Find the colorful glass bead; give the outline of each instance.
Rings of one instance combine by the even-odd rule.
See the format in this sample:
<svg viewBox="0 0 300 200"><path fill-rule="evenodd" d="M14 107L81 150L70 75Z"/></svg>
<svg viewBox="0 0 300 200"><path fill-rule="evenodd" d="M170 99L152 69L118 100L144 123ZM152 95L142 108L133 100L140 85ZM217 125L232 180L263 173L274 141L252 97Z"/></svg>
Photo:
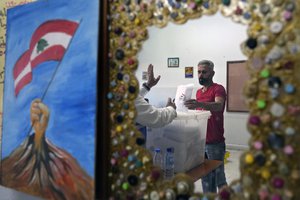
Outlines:
<svg viewBox="0 0 300 200"><path fill-rule="evenodd" d="M274 194L273 196L272 194L271 200L282 200L281 196L278 194Z"/></svg>
<svg viewBox="0 0 300 200"><path fill-rule="evenodd" d="M282 85L282 81L281 81L280 77L274 76L270 77L269 76L268 82L268 86L274 88L278 88Z"/></svg>
<svg viewBox="0 0 300 200"><path fill-rule="evenodd" d="M138 177L134 175L129 175L127 179L129 184L133 186L136 186L138 183Z"/></svg>
<svg viewBox="0 0 300 200"><path fill-rule="evenodd" d="M189 191L189 187L187 183L183 181L181 181L177 183L177 190L178 194L185 194Z"/></svg>
<svg viewBox="0 0 300 200"><path fill-rule="evenodd" d="M291 127L288 127L285 129L285 133L288 135L294 135L295 133L295 129Z"/></svg>
<svg viewBox="0 0 300 200"><path fill-rule="evenodd" d="M248 153L247 153L245 157L245 162L248 164L252 164L254 162L254 158L252 154Z"/></svg>
<svg viewBox="0 0 300 200"><path fill-rule="evenodd" d="M257 40L254 38L249 38L246 42L247 47L251 49L252 49L256 48L257 44Z"/></svg>
<svg viewBox="0 0 300 200"><path fill-rule="evenodd" d="M128 186L130 185L126 182L122 184L122 189L124 190L128 190L130 186Z"/></svg>
<svg viewBox="0 0 300 200"><path fill-rule="evenodd" d="M122 149L124 150L121 150L120 154L122 157L126 157L130 154L129 153L126 149Z"/></svg>
<svg viewBox="0 0 300 200"><path fill-rule="evenodd" d="M258 150L261 150L263 147L263 143L260 141L255 141L253 144L254 148Z"/></svg>
<svg viewBox="0 0 300 200"><path fill-rule="evenodd" d="M262 100L258 100L257 103L257 107L260 109L262 109L266 107L266 102Z"/></svg>
<svg viewBox="0 0 300 200"><path fill-rule="evenodd" d="M272 183L273 187L278 188L282 188L284 185L284 180L282 178L276 177L274 179L273 177Z"/></svg>
<svg viewBox="0 0 300 200"><path fill-rule="evenodd" d="M131 162L136 160L137 159L136 156L132 155L129 155L128 157L128 161Z"/></svg>
<svg viewBox="0 0 300 200"><path fill-rule="evenodd" d="M282 105L278 103L273 103L270 109L271 112L273 116L279 117L283 115L285 112L285 107Z"/></svg>
<svg viewBox="0 0 300 200"><path fill-rule="evenodd" d="M281 32L283 28L283 26L282 22L276 21L271 23L270 29L272 33L277 34Z"/></svg>
<svg viewBox="0 0 300 200"><path fill-rule="evenodd" d="M144 138L137 138L136 140L136 144L140 145L140 146L145 144L146 142Z"/></svg>
<svg viewBox="0 0 300 200"><path fill-rule="evenodd" d="M138 167L142 167L143 165L144 164L140 161L138 159L135 163L135 166Z"/></svg>
<svg viewBox="0 0 300 200"><path fill-rule="evenodd" d="M295 8L295 4L292 2L288 3L285 7L285 9L289 11L293 11Z"/></svg>
<svg viewBox="0 0 300 200"><path fill-rule="evenodd" d="M260 12L265 15L268 13L269 13L270 9L270 6L267 4L261 4L260 7Z"/></svg>
<svg viewBox="0 0 300 200"><path fill-rule="evenodd" d="M152 180L157 181L161 176L161 171L158 169L153 169L151 172L151 176Z"/></svg>
<svg viewBox="0 0 300 200"><path fill-rule="evenodd" d="M165 196L166 200L174 200L176 197L175 191L172 189L167 189L165 193Z"/></svg>
<svg viewBox="0 0 300 200"><path fill-rule="evenodd" d="M265 164L266 160L265 156L262 154L260 153L256 155L254 161L255 159L255 163L259 166L263 166Z"/></svg>
<svg viewBox="0 0 300 200"><path fill-rule="evenodd" d="M231 1L232 0L222 0L223 5L228 6L230 5Z"/></svg>
<svg viewBox="0 0 300 200"><path fill-rule="evenodd" d="M271 41L270 40L269 36L265 35L260 35L257 40L259 44L267 44Z"/></svg>
<svg viewBox="0 0 300 200"><path fill-rule="evenodd" d="M117 126L116 129L117 132L122 132L123 130L122 126Z"/></svg>
<svg viewBox="0 0 300 200"><path fill-rule="evenodd" d="M295 87L291 84L286 84L284 88L286 93L290 94L293 93L294 93L295 89Z"/></svg>
<svg viewBox="0 0 300 200"><path fill-rule="evenodd" d="M243 13L243 9L241 7L237 6L236 10L233 12L237 15L242 15Z"/></svg>
<svg viewBox="0 0 300 200"><path fill-rule="evenodd" d="M135 93L136 91L136 87L134 86L129 86L128 91L131 93Z"/></svg>
<svg viewBox="0 0 300 200"><path fill-rule="evenodd" d="M294 153L294 148L292 146L288 145L284 147L284 153L288 155L290 155Z"/></svg>
<svg viewBox="0 0 300 200"><path fill-rule="evenodd" d="M265 78L269 77L270 73L269 70L265 69L261 71L260 76L264 78Z"/></svg>
<svg viewBox="0 0 300 200"><path fill-rule="evenodd" d="M280 94L279 90L276 88L270 88L269 90L270 94L273 99L277 98Z"/></svg>
<svg viewBox="0 0 300 200"><path fill-rule="evenodd" d="M260 200L266 200L268 198L269 194L269 192L265 189L261 189L258 194L259 194L259 196Z"/></svg>
<svg viewBox="0 0 300 200"><path fill-rule="evenodd" d="M285 141L283 136L273 133L271 133L268 138L268 142L271 147L275 149L279 149L284 147L284 145Z"/></svg>
<svg viewBox="0 0 300 200"><path fill-rule="evenodd" d="M115 55L116 59L119 60L123 60L123 59L125 56L125 54L123 50L119 49L117 49Z"/></svg>
<svg viewBox="0 0 300 200"><path fill-rule="evenodd" d="M265 169L263 169L261 173L261 176L265 179L269 179L271 175L269 170Z"/></svg>
<svg viewBox="0 0 300 200"><path fill-rule="evenodd" d="M152 191L150 194L150 200L159 200L160 198L159 193L156 191Z"/></svg>
<svg viewBox="0 0 300 200"><path fill-rule="evenodd" d="M280 163L279 166L279 172L283 175L287 175L289 172L290 171L288 167L285 163Z"/></svg>
<svg viewBox="0 0 300 200"><path fill-rule="evenodd" d="M292 12L288 11L286 11L283 13L283 17L286 21L290 21L291 20L293 16Z"/></svg>
<svg viewBox="0 0 300 200"><path fill-rule="evenodd" d="M259 125L260 123L261 122L259 117L257 116L251 116L249 119L249 123L253 125Z"/></svg>

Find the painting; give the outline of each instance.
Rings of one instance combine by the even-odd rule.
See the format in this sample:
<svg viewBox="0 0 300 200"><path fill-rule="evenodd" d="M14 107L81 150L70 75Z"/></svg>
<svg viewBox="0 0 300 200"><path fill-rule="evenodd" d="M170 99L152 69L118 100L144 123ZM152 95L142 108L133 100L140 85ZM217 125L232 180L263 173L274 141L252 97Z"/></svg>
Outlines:
<svg viewBox="0 0 300 200"><path fill-rule="evenodd" d="M95 186L96 114L97 93L96 88L97 78L99 10L99 1L95 0L88 1L82 0L50 0L48 1L39 1L16 7L7 10L7 27L6 52L3 107L2 164L1 179L4 186L47 199L78 199L87 200L94 199L95 191Z"/></svg>
<svg viewBox="0 0 300 200"><path fill-rule="evenodd" d="M193 67L185 67L185 78L193 78Z"/></svg>
<svg viewBox="0 0 300 200"><path fill-rule="evenodd" d="M248 112L249 110L246 105L245 96L243 95L243 91L246 81L249 80L249 75L246 67L248 63L244 60L237 60L235 61L227 61L227 96L228 94L227 101L227 112Z"/></svg>

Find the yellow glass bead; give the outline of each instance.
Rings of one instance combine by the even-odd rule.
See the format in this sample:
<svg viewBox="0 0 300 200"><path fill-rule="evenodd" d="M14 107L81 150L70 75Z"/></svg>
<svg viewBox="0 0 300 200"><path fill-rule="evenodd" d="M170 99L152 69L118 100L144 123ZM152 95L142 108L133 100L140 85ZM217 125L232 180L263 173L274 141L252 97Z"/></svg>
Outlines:
<svg viewBox="0 0 300 200"><path fill-rule="evenodd" d="M271 175L269 170L265 169L263 171L262 169L261 176L265 179L269 179Z"/></svg>
<svg viewBox="0 0 300 200"><path fill-rule="evenodd" d="M140 19L136 18L134 21L135 25L140 25L141 23Z"/></svg>
<svg viewBox="0 0 300 200"><path fill-rule="evenodd" d="M245 157L245 162L248 164L252 164L254 162L254 158L252 154L248 153Z"/></svg>
<svg viewBox="0 0 300 200"><path fill-rule="evenodd" d="M261 24L257 23L256 24L252 26L252 30L255 31L260 31L264 28L263 27Z"/></svg>
<svg viewBox="0 0 300 200"><path fill-rule="evenodd" d="M121 132L123 130L122 126L117 126L116 129L117 132Z"/></svg>

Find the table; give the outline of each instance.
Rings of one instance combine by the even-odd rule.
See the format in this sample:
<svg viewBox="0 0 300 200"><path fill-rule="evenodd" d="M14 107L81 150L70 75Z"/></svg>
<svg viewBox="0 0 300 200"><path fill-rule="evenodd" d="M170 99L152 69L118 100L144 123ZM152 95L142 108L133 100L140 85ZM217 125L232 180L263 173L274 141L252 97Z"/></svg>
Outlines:
<svg viewBox="0 0 300 200"><path fill-rule="evenodd" d="M210 172L217 168L218 166L222 164L222 161L218 160L211 160L205 159L203 163L186 172L186 174L190 176L193 180L195 182L206 175Z"/></svg>

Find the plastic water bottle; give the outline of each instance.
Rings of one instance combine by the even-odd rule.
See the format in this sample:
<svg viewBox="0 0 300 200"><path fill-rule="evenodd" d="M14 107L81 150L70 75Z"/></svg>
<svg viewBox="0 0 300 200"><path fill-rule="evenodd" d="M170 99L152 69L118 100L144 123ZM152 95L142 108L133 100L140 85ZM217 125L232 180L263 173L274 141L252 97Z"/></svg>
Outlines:
<svg viewBox="0 0 300 200"><path fill-rule="evenodd" d="M174 148L170 148L172 147L168 148L167 149L165 156L165 164L164 169L165 175L165 179L169 179L173 178L174 174Z"/></svg>
<svg viewBox="0 0 300 200"><path fill-rule="evenodd" d="M158 148L156 148L154 152L153 161L153 165L161 168L162 170L163 158L162 153L160 149Z"/></svg>

